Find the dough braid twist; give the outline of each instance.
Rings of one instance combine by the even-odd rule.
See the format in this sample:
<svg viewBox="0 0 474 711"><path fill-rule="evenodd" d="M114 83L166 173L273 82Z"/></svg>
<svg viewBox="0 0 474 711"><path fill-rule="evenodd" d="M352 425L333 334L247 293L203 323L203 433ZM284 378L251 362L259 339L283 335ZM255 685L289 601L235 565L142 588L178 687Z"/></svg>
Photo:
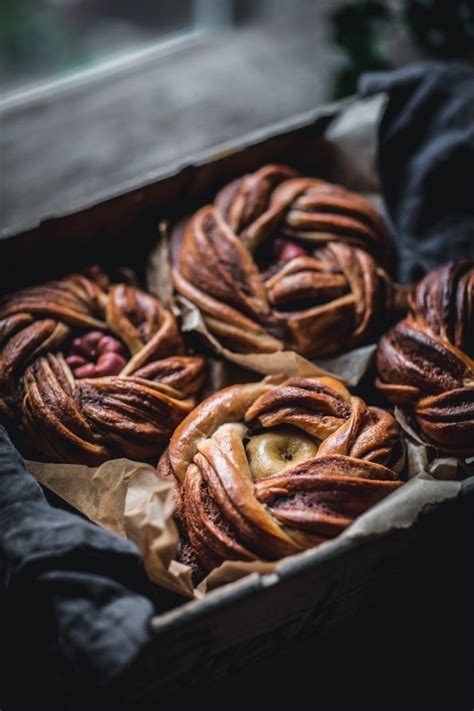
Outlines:
<svg viewBox="0 0 474 711"><path fill-rule="evenodd" d="M204 376L204 358L187 356L173 315L161 305L157 298L130 285L112 284L97 267L84 272L23 290L0 299L0 414L24 430L29 444L52 461L96 464L113 457L124 456L140 459L158 456L176 426L192 409L195 403L193 396L202 383ZM71 355L64 355L69 348Z"/></svg>
<svg viewBox="0 0 474 711"><path fill-rule="evenodd" d="M316 178L302 177L285 166L269 165L228 185L217 194L214 204L200 209L188 222L175 230L172 242L174 284L177 290L200 309L209 330L224 346L237 352L273 352L289 347L308 357L327 355L366 343L375 338L386 325L393 307L393 290L391 281L380 265L387 264L390 248L389 237L380 215L365 199L341 187Z"/></svg>
<svg viewBox="0 0 474 711"><path fill-rule="evenodd" d="M367 405L360 398L352 396L340 382L329 377L277 379L273 377L262 382L225 388L203 402L179 425L159 463L158 473L175 484L176 517L183 535L182 559L195 565L202 571L211 570L225 560L277 559L319 544L338 535L357 517L400 485L398 473L403 466L404 452L395 420L388 412Z"/></svg>
<svg viewBox="0 0 474 711"><path fill-rule="evenodd" d="M381 339L377 355L378 386L392 402L406 408L427 440L441 451L463 456L474 455L474 260L463 260L447 265L429 274L409 294L409 314Z"/></svg>

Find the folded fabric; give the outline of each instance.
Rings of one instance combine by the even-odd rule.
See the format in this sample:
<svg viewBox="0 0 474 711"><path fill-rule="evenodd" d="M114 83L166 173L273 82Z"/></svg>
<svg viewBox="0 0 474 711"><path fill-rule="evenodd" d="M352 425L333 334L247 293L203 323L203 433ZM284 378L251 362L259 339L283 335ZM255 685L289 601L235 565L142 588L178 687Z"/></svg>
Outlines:
<svg viewBox="0 0 474 711"><path fill-rule="evenodd" d="M474 67L457 63L424 63L395 71L363 75L359 84L360 93L367 96L379 92L387 92L388 102L379 130L378 164L384 197L395 236L400 258L400 281L405 282L415 281L429 271L450 260L474 256L474 203L470 178L474 168Z"/></svg>
<svg viewBox="0 0 474 711"><path fill-rule="evenodd" d="M149 584L141 566L138 550L132 542L109 533L77 515L52 506L47 501L40 486L27 471L21 458L12 445L4 428L0 426L0 570L2 586L0 601L2 668L1 708L25 708L26 701L34 697L38 703L69 708L108 687L132 662L149 638L149 621L153 613Z"/></svg>

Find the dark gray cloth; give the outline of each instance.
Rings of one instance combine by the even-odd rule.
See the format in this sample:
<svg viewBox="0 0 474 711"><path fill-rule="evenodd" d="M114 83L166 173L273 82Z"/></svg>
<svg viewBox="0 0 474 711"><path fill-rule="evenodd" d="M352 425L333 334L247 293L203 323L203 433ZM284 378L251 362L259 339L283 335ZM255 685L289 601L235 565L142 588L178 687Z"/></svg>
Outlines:
<svg viewBox="0 0 474 711"><path fill-rule="evenodd" d="M474 192L472 181L474 170L474 67L458 63L426 63L391 72L369 74L362 77L358 88L363 96L385 91L388 95L388 102L379 131L378 166L388 213L396 239L400 257L400 281L407 282L415 280L428 271L450 260L462 257L474 257Z"/></svg>
<svg viewBox="0 0 474 711"><path fill-rule="evenodd" d="M79 516L52 506L47 502L40 486L27 471L20 456L13 447L4 428L0 425L0 573L2 586L0 596L2 678L0 692L0 708L24 708L33 697L39 709L59 704L60 708L80 708L85 698L99 699L101 691L107 693L114 680L128 667L149 639L149 621L153 613L153 606L149 597L150 585L141 566L138 551L133 543L102 529Z"/></svg>

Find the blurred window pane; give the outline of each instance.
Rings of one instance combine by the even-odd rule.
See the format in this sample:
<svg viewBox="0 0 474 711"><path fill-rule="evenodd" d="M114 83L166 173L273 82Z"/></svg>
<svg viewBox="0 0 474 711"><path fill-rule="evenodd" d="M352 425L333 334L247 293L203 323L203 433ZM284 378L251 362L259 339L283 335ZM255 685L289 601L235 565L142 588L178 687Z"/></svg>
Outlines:
<svg viewBox="0 0 474 711"><path fill-rule="evenodd" d="M90 68L107 59L113 59L129 52L153 46L164 40L185 38L195 31L227 24L232 16L232 0L8 0L0 3L0 87L4 90L15 89L34 82L54 79L68 72Z"/></svg>

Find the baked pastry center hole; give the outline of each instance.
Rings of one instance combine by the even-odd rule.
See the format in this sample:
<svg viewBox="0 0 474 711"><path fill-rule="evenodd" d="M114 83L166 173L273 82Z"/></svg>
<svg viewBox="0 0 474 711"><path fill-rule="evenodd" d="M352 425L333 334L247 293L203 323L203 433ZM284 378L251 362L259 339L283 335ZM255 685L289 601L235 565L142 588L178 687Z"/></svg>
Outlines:
<svg viewBox="0 0 474 711"><path fill-rule="evenodd" d="M318 442L312 437L296 427L290 426L278 426L252 435L248 438L245 447L251 473L254 479L270 476L290 468L315 456L318 451Z"/></svg>
<svg viewBox="0 0 474 711"><path fill-rule="evenodd" d="M115 334L96 330L77 333L66 346L66 361L76 379L111 376L119 374L126 364L130 356L125 345Z"/></svg>

